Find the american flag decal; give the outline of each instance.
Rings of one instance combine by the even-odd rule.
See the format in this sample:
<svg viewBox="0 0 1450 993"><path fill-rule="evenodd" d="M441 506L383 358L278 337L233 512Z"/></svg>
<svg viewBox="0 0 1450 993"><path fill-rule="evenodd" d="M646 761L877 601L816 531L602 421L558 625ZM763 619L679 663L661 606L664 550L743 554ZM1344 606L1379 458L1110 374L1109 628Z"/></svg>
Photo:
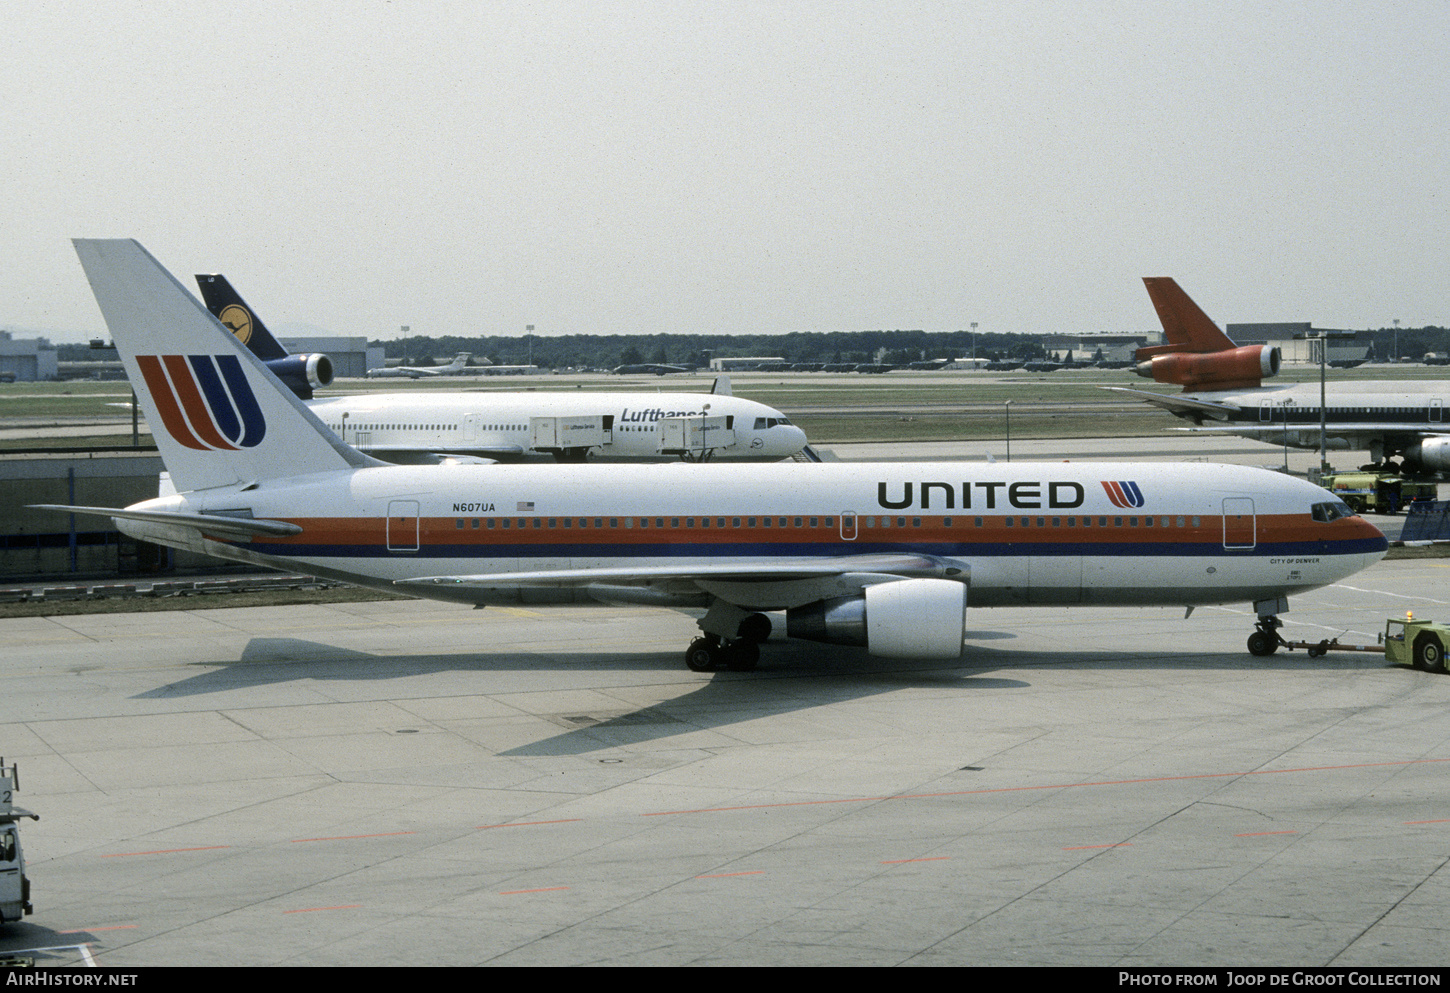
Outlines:
<svg viewBox="0 0 1450 993"><path fill-rule="evenodd" d="M532 512L534 509L534 502L530 501L531 502L517 502L517 512Z"/></svg>

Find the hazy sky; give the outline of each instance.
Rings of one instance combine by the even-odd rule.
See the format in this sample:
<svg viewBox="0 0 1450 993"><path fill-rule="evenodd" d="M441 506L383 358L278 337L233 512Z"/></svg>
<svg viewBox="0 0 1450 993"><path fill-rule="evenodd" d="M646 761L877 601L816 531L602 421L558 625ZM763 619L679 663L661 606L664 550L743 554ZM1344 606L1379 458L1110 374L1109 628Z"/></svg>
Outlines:
<svg viewBox="0 0 1450 993"><path fill-rule="evenodd" d="M223 271L271 325L310 323L338 334L517 334L532 322L540 333L769 332L910 328L1000 331L1132 331L1157 327L1140 276L1173 275L1218 323L1309 320L1324 328L1450 325L1450 151L1450 3L1426 2L994 2L459 2L47 2L11 0L0 13L0 325L78 341L104 327L68 239L134 236L189 287L193 272Z"/></svg>

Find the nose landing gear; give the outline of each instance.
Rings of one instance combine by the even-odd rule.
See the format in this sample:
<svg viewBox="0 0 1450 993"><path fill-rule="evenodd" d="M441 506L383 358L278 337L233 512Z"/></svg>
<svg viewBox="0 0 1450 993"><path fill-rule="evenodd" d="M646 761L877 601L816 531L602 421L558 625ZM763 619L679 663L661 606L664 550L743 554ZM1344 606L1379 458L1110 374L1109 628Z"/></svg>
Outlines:
<svg viewBox="0 0 1450 993"><path fill-rule="evenodd" d="M1272 655L1282 645L1287 645L1278 630L1283 622L1276 616L1271 615L1260 617L1254 631L1249 637L1247 643L1248 650L1253 655L1262 657Z"/></svg>

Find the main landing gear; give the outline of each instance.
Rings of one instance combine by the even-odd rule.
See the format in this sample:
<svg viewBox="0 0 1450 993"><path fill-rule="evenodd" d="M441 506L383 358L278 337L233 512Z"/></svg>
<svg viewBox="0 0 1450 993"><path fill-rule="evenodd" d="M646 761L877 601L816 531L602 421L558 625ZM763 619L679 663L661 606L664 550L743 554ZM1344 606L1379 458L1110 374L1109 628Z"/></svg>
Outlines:
<svg viewBox="0 0 1450 993"><path fill-rule="evenodd" d="M769 638L772 628L770 619L763 613L749 613L717 601L700 624L705 633L691 642L685 654L686 665L694 672L708 672L726 669L733 671L753 671L757 665L760 653L759 645ZM734 630L734 637L727 639L720 630Z"/></svg>

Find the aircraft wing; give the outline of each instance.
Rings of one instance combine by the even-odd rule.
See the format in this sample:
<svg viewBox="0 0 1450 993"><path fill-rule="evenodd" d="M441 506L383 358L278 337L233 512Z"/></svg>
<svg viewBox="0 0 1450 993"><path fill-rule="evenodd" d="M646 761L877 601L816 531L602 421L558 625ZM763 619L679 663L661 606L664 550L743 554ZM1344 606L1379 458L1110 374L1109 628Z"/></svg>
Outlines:
<svg viewBox="0 0 1450 993"><path fill-rule="evenodd" d="M1103 387L1107 389L1122 393L1160 407L1178 416L1211 417L1224 420L1243 409L1235 404L1222 403L1193 398L1183 394L1167 394L1121 387Z"/></svg>
<svg viewBox="0 0 1450 993"><path fill-rule="evenodd" d="M590 568L526 572L420 577L398 580L396 584L406 586L446 586L480 589L498 589L522 586L553 587L597 584L640 585L669 581L734 582L774 582L835 577L849 574L900 577L958 577L967 574L967 565L933 555L887 555L844 556L786 562L683 563L677 565Z"/></svg>
<svg viewBox="0 0 1450 993"><path fill-rule="evenodd" d="M1330 421L1327 426L1329 435L1408 436L1425 438L1450 435L1450 424L1442 425L1438 431L1424 421L1391 423L1381 422L1344 422ZM1230 433L1243 436L1258 434L1271 434L1276 436L1284 432L1286 426L1281 422L1260 421L1251 423L1242 422L1228 425L1210 425L1180 428L1176 430L1207 433ZM1290 422L1289 431L1318 433L1320 423L1314 422Z"/></svg>
<svg viewBox="0 0 1450 993"><path fill-rule="evenodd" d="M59 505L29 505L30 508L196 528L205 534L234 539L248 540L255 537L284 537L300 534L304 528L289 522L192 513L153 511L137 511L122 509Z"/></svg>

